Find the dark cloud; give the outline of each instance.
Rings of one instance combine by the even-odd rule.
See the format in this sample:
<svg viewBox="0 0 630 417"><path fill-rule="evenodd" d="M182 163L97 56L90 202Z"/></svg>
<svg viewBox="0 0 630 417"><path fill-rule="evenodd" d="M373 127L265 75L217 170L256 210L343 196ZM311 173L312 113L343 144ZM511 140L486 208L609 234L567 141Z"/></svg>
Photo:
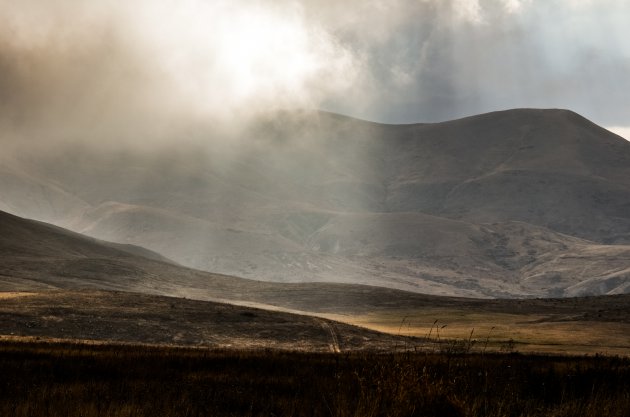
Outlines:
<svg viewBox="0 0 630 417"><path fill-rule="evenodd" d="M400 21L391 31L391 36L378 44L365 46L371 70L371 101L362 109L363 117L391 122L436 121L493 110L515 107L561 107L576 110L602 124L630 124L628 118L630 101L624 92L630 90L630 46L623 40L630 36L630 30L620 17L630 14L630 5L619 1L573 2L559 0L521 2L519 8L511 10L506 7L509 2L489 0L477 3L480 8L468 8L468 15L458 15L455 10L466 1L424 2L417 2L412 6L398 5L416 18ZM338 101L327 103L332 107L352 114L355 102L342 103Z"/></svg>

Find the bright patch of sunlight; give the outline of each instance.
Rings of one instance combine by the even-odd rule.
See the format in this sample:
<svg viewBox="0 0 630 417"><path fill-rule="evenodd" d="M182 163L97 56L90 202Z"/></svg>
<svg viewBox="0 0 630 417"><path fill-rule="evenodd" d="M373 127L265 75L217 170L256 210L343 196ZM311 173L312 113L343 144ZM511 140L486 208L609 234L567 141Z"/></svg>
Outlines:
<svg viewBox="0 0 630 417"><path fill-rule="evenodd" d="M275 105L307 104L320 89L322 93L343 89L352 82L352 55L337 43L327 32L306 20L303 10L297 5L290 7L273 7L256 2L198 1L188 0L176 4L168 2L151 3L151 7L140 7L139 12L141 23L137 29L163 64L166 71L177 83L187 99L193 99L200 106L211 109L261 105L272 101ZM132 19L138 23L138 15Z"/></svg>

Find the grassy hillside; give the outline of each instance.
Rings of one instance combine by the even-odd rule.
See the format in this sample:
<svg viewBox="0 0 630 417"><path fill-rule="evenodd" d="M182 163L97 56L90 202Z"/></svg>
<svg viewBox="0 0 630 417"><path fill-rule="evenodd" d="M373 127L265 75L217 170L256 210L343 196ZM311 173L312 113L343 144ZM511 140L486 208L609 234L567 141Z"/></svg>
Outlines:
<svg viewBox="0 0 630 417"><path fill-rule="evenodd" d="M528 300L478 300L428 296L373 287L321 284L295 284L282 291L262 287L240 295L240 299L221 299L231 304L112 291L54 291L23 293L0 293L0 338L31 338L111 342L261 349L300 349L310 351L397 350L408 349L426 351L465 350L474 352L506 350L527 353L628 355L630 351L630 304L627 295L570 299ZM266 300L269 305L255 300Z"/></svg>
<svg viewBox="0 0 630 417"><path fill-rule="evenodd" d="M301 350L314 352L393 349L406 343L406 338L388 334L316 317L221 303L118 292L63 292L57 291L40 293L0 293L0 338L19 339L68 340L163 345L173 345L240 349L278 349Z"/></svg>

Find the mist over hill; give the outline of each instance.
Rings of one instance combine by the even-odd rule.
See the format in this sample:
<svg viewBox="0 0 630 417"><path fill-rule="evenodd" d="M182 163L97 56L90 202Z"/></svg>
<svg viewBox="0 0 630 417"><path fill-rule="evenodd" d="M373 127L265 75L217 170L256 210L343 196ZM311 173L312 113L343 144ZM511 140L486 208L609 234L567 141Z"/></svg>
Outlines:
<svg viewBox="0 0 630 417"><path fill-rule="evenodd" d="M480 115L443 123L402 125L378 124L323 112L276 112L246 125L229 135L219 135L206 125L183 130L166 143L147 145L58 144L53 147L34 146L5 153L0 160L0 209L26 217L50 222L100 239L143 246L185 266L255 279L282 282L338 282L370 284L432 294L486 297L537 296L563 296L628 292L630 285L630 169L630 143L568 110L519 109Z"/></svg>

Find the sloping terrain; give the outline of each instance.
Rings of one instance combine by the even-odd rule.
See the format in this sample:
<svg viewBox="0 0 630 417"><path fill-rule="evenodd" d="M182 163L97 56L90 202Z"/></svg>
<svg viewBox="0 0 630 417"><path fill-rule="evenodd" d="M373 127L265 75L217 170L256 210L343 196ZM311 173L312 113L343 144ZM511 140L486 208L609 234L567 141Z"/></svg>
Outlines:
<svg viewBox="0 0 630 417"><path fill-rule="evenodd" d="M417 210L479 223L515 220L546 227L567 234L604 243L628 241L630 170L630 143L572 112L560 110L517 110L492 113L434 125L410 126L405 134L398 133L394 142L399 149L391 178L388 210Z"/></svg>
<svg viewBox="0 0 630 417"><path fill-rule="evenodd" d="M377 349L412 343L323 320L330 319L389 333L428 337L439 319L442 337L448 339L464 339L476 328L476 338L485 336L494 349L512 338L519 343L519 348L535 351L610 352L627 354L630 310L629 295L566 299L488 300L434 296L374 286L327 283L277 283L257 281L193 270L173 264L153 253L129 246L109 244L49 225L0 213L0 294L0 335L50 338L213 346L301 348L309 350ZM412 342L424 347L425 341L418 340Z"/></svg>
<svg viewBox="0 0 630 417"><path fill-rule="evenodd" d="M0 212L0 228L3 232L0 236L0 291L80 290L91 289L117 290L162 295L179 296L203 300L214 300L245 303L303 311L316 311L316 307L328 306L333 309L346 303L362 305L369 309L373 302L397 303L406 300L426 299L424 295L383 288L345 284L312 283L304 284L275 283L251 280L190 269L175 264L154 253L139 248L100 241L50 225Z"/></svg>
<svg viewBox="0 0 630 417"><path fill-rule="evenodd" d="M34 176L15 163L19 162L5 155L0 155L0 188L2 197L0 199L0 209L7 212L16 213L29 218L33 218L43 221L52 222L81 215L85 210L89 208L89 204L42 176Z"/></svg>
<svg viewBox="0 0 630 417"><path fill-rule="evenodd" d="M630 143L569 111L521 109L487 114L438 124L382 125L325 113L281 113L250 126L234 143L218 143L209 134L207 142L152 149L91 150L87 145L4 157L1 206L22 216L45 220L100 239L147 247L183 265L208 271L276 282L345 282L383 286L432 294L479 297L554 296L628 292L630 225Z"/></svg>
<svg viewBox="0 0 630 417"><path fill-rule="evenodd" d="M367 349L373 350L388 349L401 342L402 338L319 318L231 305L227 304L118 292L91 291L75 292L54 292L22 293L3 297L0 306L0 337L5 336L101 342L133 343L243 349L281 349L332 352Z"/></svg>

